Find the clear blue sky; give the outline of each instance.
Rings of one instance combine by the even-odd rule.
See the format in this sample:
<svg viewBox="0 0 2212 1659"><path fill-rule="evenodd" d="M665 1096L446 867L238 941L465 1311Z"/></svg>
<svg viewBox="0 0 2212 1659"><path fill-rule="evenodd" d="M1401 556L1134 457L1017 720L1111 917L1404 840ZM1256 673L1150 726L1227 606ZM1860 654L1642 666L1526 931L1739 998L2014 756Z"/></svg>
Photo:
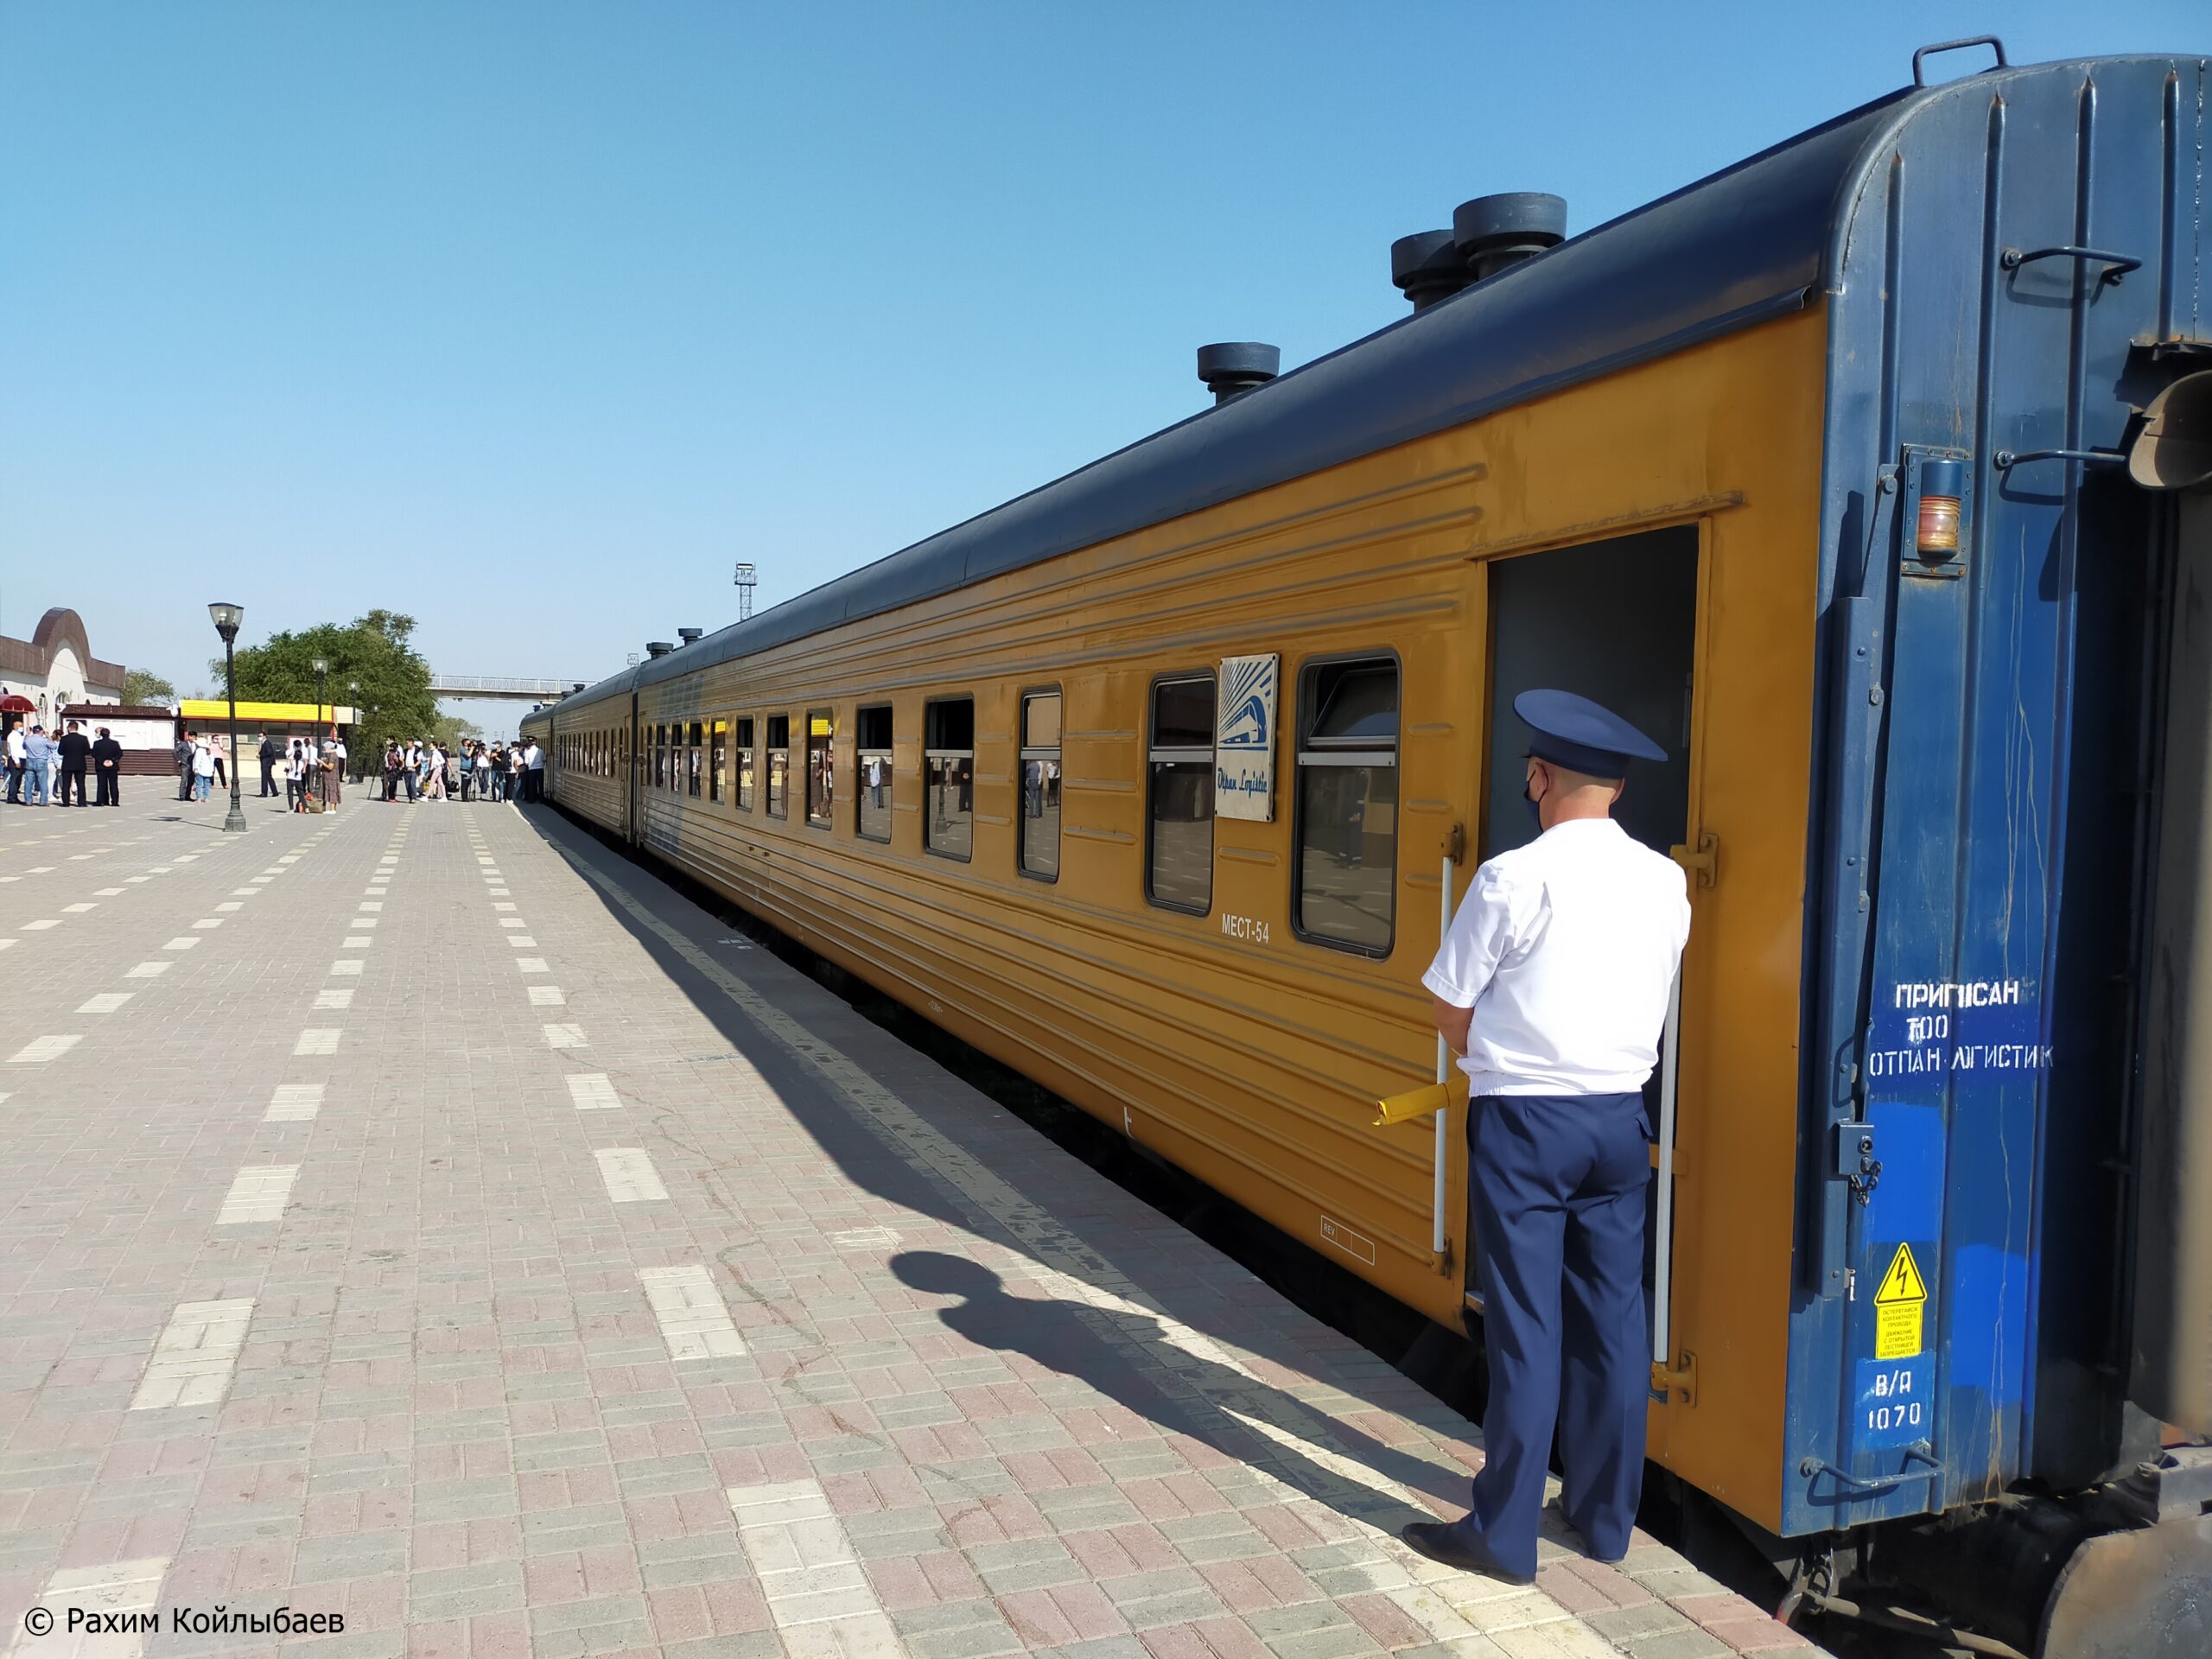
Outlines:
<svg viewBox="0 0 2212 1659"><path fill-rule="evenodd" d="M764 606L985 508L1199 407L1192 350L1213 339L1274 340L1291 366L1399 316L1387 245L1494 189L1555 190L1581 230L1901 84L1916 44L1999 28L2017 60L2128 50L2212 50L2212 10L2202 0L1808 4L898 4L86 3L3 0L0 18L0 632L23 634L48 604L78 607L99 654L206 684L211 597L245 602L248 638L385 606L415 614L424 653L446 671L601 677L647 639L733 620L732 561L758 563Z"/></svg>

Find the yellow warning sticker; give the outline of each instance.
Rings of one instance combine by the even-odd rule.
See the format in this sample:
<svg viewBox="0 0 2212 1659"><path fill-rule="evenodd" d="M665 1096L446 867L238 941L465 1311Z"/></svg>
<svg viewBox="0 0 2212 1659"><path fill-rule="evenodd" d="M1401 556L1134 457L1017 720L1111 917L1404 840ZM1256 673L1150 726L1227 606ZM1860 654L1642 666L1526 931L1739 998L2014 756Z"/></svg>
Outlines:
<svg viewBox="0 0 2212 1659"><path fill-rule="evenodd" d="M1881 1360L1907 1359L1921 1354L1923 1345L1923 1313L1927 1294L1925 1283L1908 1244L1900 1244L1876 1292L1875 1358Z"/></svg>

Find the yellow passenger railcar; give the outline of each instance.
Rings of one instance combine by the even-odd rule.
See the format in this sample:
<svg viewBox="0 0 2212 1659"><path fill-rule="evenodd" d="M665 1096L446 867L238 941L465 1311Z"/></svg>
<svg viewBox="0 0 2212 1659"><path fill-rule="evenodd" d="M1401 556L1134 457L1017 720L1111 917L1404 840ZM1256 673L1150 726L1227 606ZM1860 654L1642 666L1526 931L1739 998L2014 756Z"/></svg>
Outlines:
<svg viewBox="0 0 2212 1659"><path fill-rule="evenodd" d="M2056 876L2041 842L2018 853L2049 904L1998 915L1959 834L1981 768L2010 765L2056 823L2116 761L2051 759L2075 717L2070 669L2030 641L2068 601L2036 562L2080 526L2008 469L2120 443L2130 410L2109 392L2077 398L2073 434L2039 444L2051 387L2011 372L2076 320L2101 387L2119 385L2139 344L2195 327L2195 210L2147 169L2096 173L2098 218L2167 251L2166 283L2113 285L2068 247L2055 313L2016 299L1999 250L2068 243L2087 85L2102 98L2102 143L2152 156L2194 133L2195 60L2013 68L1888 99L1557 247L1545 199L1487 199L1397 253L1414 315L1277 380L1242 364L1217 406L1052 486L533 715L554 800L713 888L1440 1322L1459 1325L1471 1301L1462 1119L1376 1130L1372 1102L1435 1075L1422 971L1477 861L1526 837L1514 693L1556 683L1619 709L1671 754L1630 780L1624 822L1692 871L1693 928L1663 1077L1650 1455L1776 1537L1824 1535L1992 1498L2021 1478L2085 1485L2126 1456L2117 1400L2139 1380L2081 1384L2113 1337L1986 1281L1985 1248L2113 1274L2113 1211L2042 1205L2033 1174L1993 1198L1989 1159L2118 1154L2033 1065L1999 1083L2018 1110L1990 1114L1981 1078L1931 1077L1948 1161L1907 1171L1837 1149L1919 1133L1910 1087L1877 1088L1885 997L1974 973L1975 938L2016 962L2056 935ZM2022 1312L1999 1346L1930 1338L1926 1433L1859 1427L1853 1365L1872 1357L1857 1274L1900 1239L1929 1261L1937 1332ZM1885 688L1948 662L1953 683L1914 711L1910 741L1967 732L1923 756L1889 722ZM1908 628L1961 602L2016 636L2004 649ZM1945 779L1951 819L1890 823L1908 780ZM1949 502L1967 526L1947 569L1910 513ZM2126 633L2082 612L2071 649L2125 661ZM1929 458L1966 463L1966 505L1921 483ZM2049 1010L2076 969L2056 958L2033 976ZM2083 1039L2081 1053L2117 1078L2126 1057ZM2151 539L2122 515L2139 575Z"/></svg>

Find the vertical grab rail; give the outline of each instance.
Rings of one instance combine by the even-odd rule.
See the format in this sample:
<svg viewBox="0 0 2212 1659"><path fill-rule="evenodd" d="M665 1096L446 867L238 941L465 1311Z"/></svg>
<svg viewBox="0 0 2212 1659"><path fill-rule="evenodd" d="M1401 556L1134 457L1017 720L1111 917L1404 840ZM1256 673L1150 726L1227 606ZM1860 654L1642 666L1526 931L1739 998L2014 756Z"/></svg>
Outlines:
<svg viewBox="0 0 2212 1659"><path fill-rule="evenodd" d="M1446 1249L1446 1173L1448 1108L1441 1108L1434 1114L1433 1146L1432 1252L1441 1266ZM1452 854L1448 848L1441 859L1440 947L1449 931L1452 918ZM1451 1055L1440 1031L1436 1039L1435 1082L1440 1085L1448 1083Z"/></svg>
<svg viewBox="0 0 2212 1659"><path fill-rule="evenodd" d="M1664 1029L1660 1117L1656 1130L1657 1205L1653 1291L1653 1360L1655 1371L1672 1371L1671 1287L1672 1228L1675 1199L1673 1174L1676 1115L1681 976L1679 963L1670 990Z"/></svg>

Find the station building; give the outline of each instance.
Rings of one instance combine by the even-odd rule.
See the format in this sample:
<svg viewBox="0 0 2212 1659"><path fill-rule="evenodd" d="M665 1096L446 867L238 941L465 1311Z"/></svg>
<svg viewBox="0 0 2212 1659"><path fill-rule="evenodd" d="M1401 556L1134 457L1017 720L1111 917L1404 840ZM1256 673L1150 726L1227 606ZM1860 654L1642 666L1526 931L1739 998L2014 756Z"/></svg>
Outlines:
<svg viewBox="0 0 2212 1659"><path fill-rule="evenodd" d="M73 610L56 607L45 612L29 641L0 635L0 723L12 725L22 720L51 727L72 706L120 705L124 693L125 666L93 658L81 618Z"/></svg>

